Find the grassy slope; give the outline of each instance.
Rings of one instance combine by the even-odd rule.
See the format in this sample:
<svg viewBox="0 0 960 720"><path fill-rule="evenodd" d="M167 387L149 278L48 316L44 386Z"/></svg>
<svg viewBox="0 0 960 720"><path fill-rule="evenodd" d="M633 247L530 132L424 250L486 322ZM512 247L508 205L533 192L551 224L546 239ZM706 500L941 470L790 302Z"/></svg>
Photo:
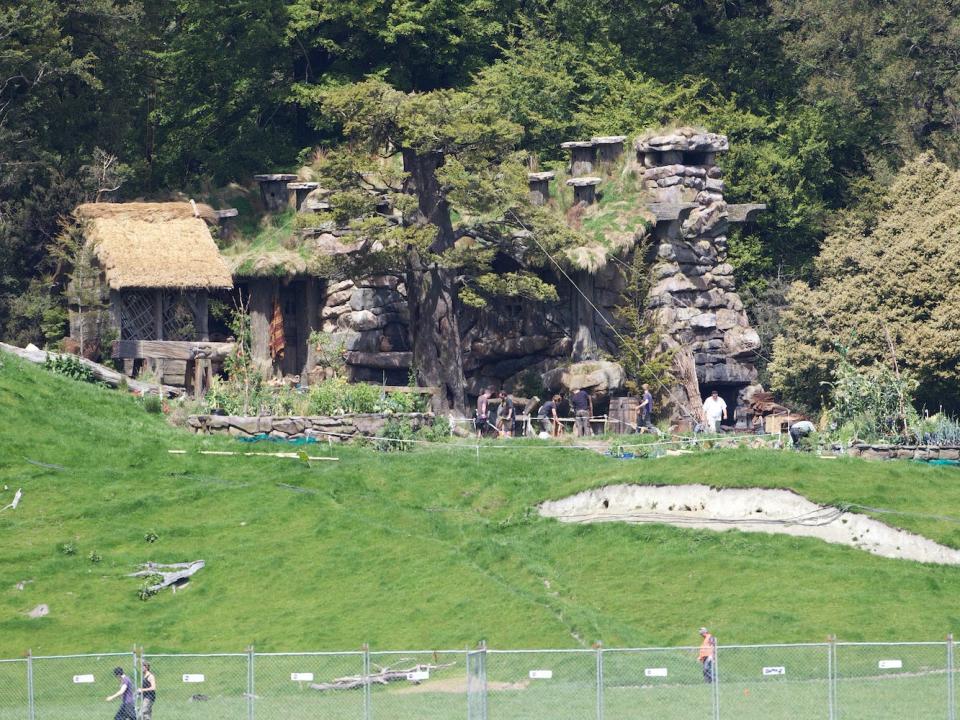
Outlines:
<svg viewBox="0 0 960 720"><path fill-rule="evenodd" d="M817 501L846 501L913 512L960 514L960 477L954 469L848 460L826 462L790 453L730 451L646 461L618 461L571 450L539 449L518 442L513 449L483 449L479 465L473 452L446 447L390 456L362 448L332 448L341 461L305 467L295 460L168 455L167 448L250 448L228 439L192 437L145 413L135 400L110 391L72 383L0 354L0 489L4 505L18 486L25 490L20 508L0 514L0 655L128 648L137 641L154 650L234 650L253 642L261 649L351 649L368 640L374 647L462 647L483 638L498 647L569 647L599 639L608 645L689 643L700 624L714 625L723 642L819 641L832 631L844 639L936 639L959 626L953 600L960 591L960 569L881 559L853 549L787 537L616 525L566 526L538 518L532 509L538 501L596 485L620 481L790 487ZM184 561L202 557L209 563L186 591L137 600L138 580L124 577L139 561ZM959 525L900 516L899 524L960 547ZM43 620L28 620L23 612L44 601L52 610ZM56 546L69 540L78 553L66 557ZM61 472L27 463L26 458L65 467ZM149 529L161 536L152 546L142 538ZM86 558L93 549L104 557L98 565ZM299 485L311 492L295 492L276 483ZM21 592L13 584L32 578Z"/></svg>

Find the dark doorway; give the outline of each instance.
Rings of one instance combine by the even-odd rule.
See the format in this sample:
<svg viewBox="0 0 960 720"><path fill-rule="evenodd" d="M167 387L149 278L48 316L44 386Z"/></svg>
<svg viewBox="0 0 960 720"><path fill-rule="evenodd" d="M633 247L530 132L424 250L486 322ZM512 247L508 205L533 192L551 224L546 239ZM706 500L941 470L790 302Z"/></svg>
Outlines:
<svg viewBox="0 0 960 720"><path fill-rule="evenodd" d="M721 398L725 401L727 408L727 418L721 421L721 425L727 427L733 427L736 422L736 410L738 402L739 391L743 385L719 384L701 384L702 401L708 398L715 389Z"/></svg>

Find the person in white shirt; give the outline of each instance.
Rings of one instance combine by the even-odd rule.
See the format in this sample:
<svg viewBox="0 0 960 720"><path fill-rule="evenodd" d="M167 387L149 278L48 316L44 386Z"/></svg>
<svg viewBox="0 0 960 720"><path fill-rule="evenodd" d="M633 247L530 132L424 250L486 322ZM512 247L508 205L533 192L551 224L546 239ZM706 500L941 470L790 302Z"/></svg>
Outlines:
<svg viewBox="0 0 960 720"><path fill-rule="evenodd" d="M717 390L713 390L710 397L706 399L703 403L705 422L708 431L716 432L720 432L720 426L721 420L727 419L727 406L724 400L719 395Z"/></svg>

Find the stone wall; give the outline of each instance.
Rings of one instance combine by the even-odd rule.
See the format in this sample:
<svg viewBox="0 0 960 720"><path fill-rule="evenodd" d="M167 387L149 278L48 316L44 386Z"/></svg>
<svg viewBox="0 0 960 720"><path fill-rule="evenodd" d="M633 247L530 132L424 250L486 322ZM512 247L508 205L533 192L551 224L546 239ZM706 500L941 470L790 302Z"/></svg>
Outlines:
<svg viewBox="0 0 960 720"><path fill-rule="evenodd" d="M390 420L409 421L415 430L433 423L433 415L417 413L398 414L347 414L339 416L237 416L195 415L188 418L188 427L198 434L226 434L236 437L252 437L259 434L265 434L277 439L296 439L311 437L344 441L360 437L372 437L377 435Z"/></svg>
<svg viewBox="0 0 960 720"><path fill-rule="evenodd" d="M923 445L879 445L859 443L853 445L846 450L847 454L853 457L860 457L866 459L890 460L895 459L932 460L938 459L955 461L960 460L960 446L951 445L947 446Z"/></svg>

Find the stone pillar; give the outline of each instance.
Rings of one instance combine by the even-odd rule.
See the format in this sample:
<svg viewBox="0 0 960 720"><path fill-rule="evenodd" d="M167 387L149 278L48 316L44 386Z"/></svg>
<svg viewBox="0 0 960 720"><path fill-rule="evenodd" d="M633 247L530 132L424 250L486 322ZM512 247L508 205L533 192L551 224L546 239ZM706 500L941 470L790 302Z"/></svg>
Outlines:
<svg viewBox="0 0 960 720"><path fill-rule="evenodd" d="M562 149L569 150L571 154L570 173L573 177L589 176L594 170L594 166L596 162L596 145L591 141L571 141L560 144Z"/></svg>
<svg viewBox="0 0 960 720"><path fill-rule="evenodd" d="M574 202L578 203L582 202L587 205L593 205L596 201L596 186L600 184L602 178L594 177L577 177L566 180L566 184L573 187L574 193Z"/></svg>
<svg viewBox="0 0 960 720"><path fill-rule="evenodd" d="M263 174L253 176L260 186L261 197L266 211L272 213L280 212L289 206L289 200L287 186L289 182L297 180L297 176L292 174Z"/></svg>
<svg viewBox="0 0 960 720"><path fill-rule="evenodd" d="M595 145L597 153L597 162L600 167L607 171L614 165L621 156L623 152L624 142L627 136L604 136L591 138L591 142Z"/></svg>
<svg viewBox="0 0 960 720"><path fill-rule="evenodd" d="M555 172L549 171L528 173L529 196L530 200L533 205L542 206L550 199L549 184L556 176Z"/></svg>
<svg viewBox="0 0 960 720"><path fill-rule="evenodd" d="M235 231L236 219L238 216L238 210L235 208L227 208L215 211L218 222L218 234L221 239L227 239L231 237Z"/></svg>
<svg viewBox="0 0 960 720"><path fill-rule="evenodd" d="M306 199L308 195L319 187L319 183L315 182L292 182L287 184L288 197L290 206L297 212L306 212L304 205Z"/></svg>
<svg viewBox="0 0 960 720"><path fill-rule="evenodd" d="M640 138L636 144L637 159L643 166L643 187L659 221L654 232L656 259L651 270L651 286L647 300L648 315L669 345L680 346L688 353L691 369L683 387L677 389L677 397L688 397L684 407L671 408L675 420L686 420L684 412L696 412L689 407L699 406L694 397L715 388L738 402L749 395L745 390L756 382L755 352L759 349L759 336L752 327L734 285L733 268L726 262L727 232L731 218L723 194L722 171L715 165L716 155L729 149L726 136L683 129L671 133ZM729 417L744 416L743 408L729 407ZM736 218L749 216L755 207L746 205Z"/></svg>

